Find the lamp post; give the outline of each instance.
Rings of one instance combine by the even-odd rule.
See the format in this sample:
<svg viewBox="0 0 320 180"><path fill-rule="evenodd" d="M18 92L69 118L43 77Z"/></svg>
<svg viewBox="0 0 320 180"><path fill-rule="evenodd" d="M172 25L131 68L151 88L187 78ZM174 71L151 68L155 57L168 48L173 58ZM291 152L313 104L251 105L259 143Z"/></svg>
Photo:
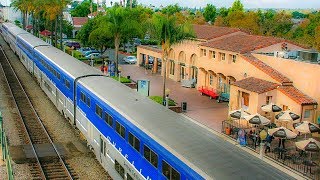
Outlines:
<svg viewBox="0 0 320 180"><path fill-rule="evenodd" d="M167 88L165 91L166 96L165 99L166 108L169 108L169 99L170 89Z"/></svg>
<svg viewBox="0 0 320 180"><path fill-rule="evenodd" d="M122 82L120 81L121 77L121 69L123 69L119 66L118 68L118 72L119 82Z"/></svg>

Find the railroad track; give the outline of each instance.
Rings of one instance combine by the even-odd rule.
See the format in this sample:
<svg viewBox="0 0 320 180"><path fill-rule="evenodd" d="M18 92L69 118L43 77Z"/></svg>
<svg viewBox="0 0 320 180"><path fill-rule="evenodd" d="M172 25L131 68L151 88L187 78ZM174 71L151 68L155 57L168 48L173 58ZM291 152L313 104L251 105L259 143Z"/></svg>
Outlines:
<svg viewBox="0 0 320 180"><path fill-rule="evenodd" d="M10 89L12 96L13 97L21 119L21 123L22 131L24 131L21 136L22 140L25 144L30 144L31 146L34 157L29 164L29 166L31 169L31 173L34 179L78 179L77 175L74 172L68 165L66 165L64 160L57 150L52 140L28 97L21 84L11 65L2 48L0 48L0 70L3 71ZM39 148L41 145L45 145L45 148L49 149L54 152L54 155L50 155L50 157L38 156L42 153L43 149Z"/></svg>

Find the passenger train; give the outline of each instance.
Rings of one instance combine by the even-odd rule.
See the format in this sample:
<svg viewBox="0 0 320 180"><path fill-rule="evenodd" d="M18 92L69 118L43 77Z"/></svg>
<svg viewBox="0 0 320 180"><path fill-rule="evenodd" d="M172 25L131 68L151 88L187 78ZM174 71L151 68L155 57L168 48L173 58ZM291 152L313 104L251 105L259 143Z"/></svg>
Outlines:
<svg viewBox="0 0 320 180"><path fill-rule="evenodd" d="M10 23L2 23L0 30L5 40L16 54L25 67L36 79L43 90L56 107L74 126L80 130L99 161L113 179L156 179L160 180L165 179L173 180L186 179L258 179L262 178L277 179L291 179L287 175L258 159L245 153L207 130L193 123L189 119L155 103L147 97L142 96L135 91L109 77L104 76L100 71L78 60L14 25ZM248 173L256 174L252 178Z"/></svg>

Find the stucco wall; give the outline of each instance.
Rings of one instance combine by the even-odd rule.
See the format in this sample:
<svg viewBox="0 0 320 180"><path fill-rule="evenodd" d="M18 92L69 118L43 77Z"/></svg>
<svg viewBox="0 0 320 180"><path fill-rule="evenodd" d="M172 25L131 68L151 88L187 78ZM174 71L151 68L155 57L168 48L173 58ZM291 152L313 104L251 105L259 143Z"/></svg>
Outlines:
<svg viewBox="0 0 320 180"><path fill-rule="evenodd" d="M298 89L309 96L316 100L319 104L320 100L320 65L301 62L293 60L273 57L268 56L264 55L254 54L254 56L258 58L291 79L293 81L293 85ZM319 105L318 110L320 110L320 106Z"/></svg>
<svg viewBox="0 0 320 180"><path fill-rule="evenodd" d="M264 48L258 49L252 52L257 53L259 52L268 53L276 51L283 51L282 48L282 44L284 43L277 43L279 44L275 44ZM301 47L290 43L286 43L287 45L288 50L303 50L305 49Z"/></svg>

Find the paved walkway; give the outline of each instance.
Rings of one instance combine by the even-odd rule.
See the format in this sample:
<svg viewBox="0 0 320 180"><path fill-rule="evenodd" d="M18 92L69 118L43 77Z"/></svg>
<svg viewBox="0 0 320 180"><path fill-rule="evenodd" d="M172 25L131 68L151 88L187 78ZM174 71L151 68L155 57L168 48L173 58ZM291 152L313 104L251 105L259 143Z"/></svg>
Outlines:
<svg viewBox="0 0 320 180"><path fill-rule="evenodd" d="M170 91L169 97L174 100L179 104L182 102L187 102L187 112L184 114L212 129L221 132L222 125L222 121L226 119L228 115L228 102L218 103L213 99L211 99L207 96L201 96L196 88L186 88L181 86L180 82L176 82L170 79L166 79L166 86ZM150 70L146 70L145 68L134 65L120 65L122 69L122 76L130 76L131 79L135 81L140 80L150 80L150 95L157 95L162 96L163 78L160 74L152 74Z"/></svg>

